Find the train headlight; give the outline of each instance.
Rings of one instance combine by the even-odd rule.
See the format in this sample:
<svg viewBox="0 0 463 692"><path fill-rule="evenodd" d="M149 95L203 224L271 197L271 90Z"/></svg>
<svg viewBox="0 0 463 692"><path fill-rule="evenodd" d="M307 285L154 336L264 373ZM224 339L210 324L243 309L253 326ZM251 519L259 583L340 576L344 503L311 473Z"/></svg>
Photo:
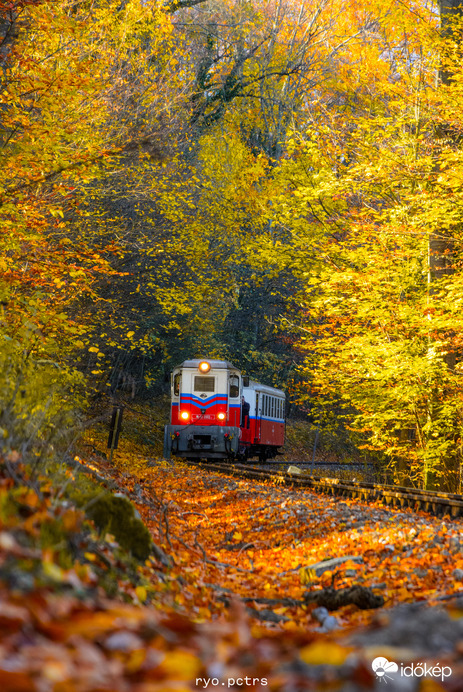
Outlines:
<svg viewBox="0 0 463 692"><path fill-rule="evenodd" d="M187 421L189 419L190 415L188 411L182 411L180 415L180 418L185 421Z"/></svg>
<svg viewBox="0 0 463 692"><path fill-rule="evenodd" d="M206 361L201 361L199 364L198 369L203 373L207 373L211 369L211 365Z"/></svg>
<svg viewBox="0 0 463 692"><path fill-rule="evenodd" d="M218 412L217 418L220 420L225 420L226 416L226 414L222 412L220 412L219 414Z"/></svg>

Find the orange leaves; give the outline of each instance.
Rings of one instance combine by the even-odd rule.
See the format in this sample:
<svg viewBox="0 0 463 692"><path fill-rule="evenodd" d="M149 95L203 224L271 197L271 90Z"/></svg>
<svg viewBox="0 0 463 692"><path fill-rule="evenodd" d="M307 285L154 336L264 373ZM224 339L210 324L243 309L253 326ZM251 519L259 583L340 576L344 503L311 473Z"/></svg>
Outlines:
<svg viewBox="0 0 463 692"><path fill-rule="evenodd" d="M16 632L32 621L28 610L22 606L11 603L7 603L2 605L0 613L0 632L9 634Z"/></svg>
<svg viewBox="0 0 463 692"><path fill-rule="evenodd" d="M444 531L445 526L431 519L420 519L420 533L413 515L403 514L397 520L395 514L371 505L367 508L348 500L337 510L337 505L328 499L276 488L263 488L256 492L249 483L199 475L195 469L166 467L161 463L144 471L141 465L136 477L143 482L146 495L139 500L138 507L158 544L175 558L172 578L180 577L182 586L174 601L191 612L192 606L198 618L213 616L223 611L221 595L229 590L241 597L278 599L281 593L301 602L306 589L317 590L334 585L338 588L358 584L369 586L387 598L389 603L406 602L444 590L448 579L450 589L453 581L450 575L448 559L443 556L440 543L433 549L430 542L433 536L444 542L453 540L453 531ZM272 609L276 616L283 615L306 627L314 627L309 611L297 606L284 606L283 610L276 604ZM341 555L355 556L318 576L310 565ZM160 510L167 507L168 535L152 517L152 512L143 503L152 503L155 497ZM343 618L355 622L369 618L367 614L358 615L355 607L344 611ZM351 526L359 520L362 525L362 533ZM257 611L269 609L256 603ZM210 584L222 587L210 589ZM400 549L405 542L407 550ZM169 492L166 497L166 482Z"/></svg>
<svg viewBox="0 0 463 692"><path fill-rule="evenodd" d="M188 681L195 679L202 667L202 662L198 657L192 653L180 649L166 653L158 669L161 677L162 675L169 679L172 678Z"/></svg>
<svg viewBox="0 0 463 692"><path fill-rule="evenodd" d="M37 689L34 680L27 673L14 671L9 671L2 668L0 663L0 683L1 687L4 692L36 692Z"/></svg>
<svg viewBox="0 0 463 692"><path fill-rule="evenodd" d="M433 594L427 575L432 573L438 594L453 583L447 566L460 564L455 549L459 526L406 512L390 512L373 504L365 507L351 500L340 502L284 488L258 485L158 461L147 467L138 458L130 477L125 467L124 476L105 462L92 461L92 471L136 492L137 507L151 530L155 544L170 554L173 564L167 570L151 559L119 578L125 598L132 595L133 605L103 597L94 575L84 573L89 565L76 563L71 571L58 566L54 550L37 551L51 582L30 585L25 593L9 590L0 582L0 680L5 690L54 689L58 692L108 688L115 692L133 689L137 692L198 689L197 679L217 678L221 687L248 674L272 689L300 687L301 662L310 690L327 670L325 682L360 681L368 689L373 683L370 662L358 648L345 644L346 632L341 629L327 635L319 633L312 605L304 605L303 594L309 585L300 585L300 567L341 555L352 558L325 571L310 590L319 590L323 579L341 584L354 583L377 586L391 603L429 598ZM36 504L26 488L21 492L23 512L43 512L46 507L71 532L80 526L79 512L73 519L71 506L62 509L55 503ZM2 570L16 558L15 569L24 570L23 555L9 552L17 545L10 533L20 524L23 538L28 535L20 518L10 518L11 527L0 535ZM372 615L349 606L335 612L339 627L367 623ZM95 571L103 558L118 570L116 557L100 544L81 556ZM157 607L139 605L154 596ZM245 546L255 543L252 557ZM352 525L361 521L361 533ZM414 576L422 580L420 590Z"/></svg>
<svg viewBox="0 0 463 692"><path fill-rule="evenodd" d="M91 638L102 634L110 630L114 624L114 618L106 612L96 612L92 609L70 613L71 617L59 620L48 618L40 619L37 623L38 628L49 638L54 641L63 641L69 637L74 632L79 636Z"/></svg>

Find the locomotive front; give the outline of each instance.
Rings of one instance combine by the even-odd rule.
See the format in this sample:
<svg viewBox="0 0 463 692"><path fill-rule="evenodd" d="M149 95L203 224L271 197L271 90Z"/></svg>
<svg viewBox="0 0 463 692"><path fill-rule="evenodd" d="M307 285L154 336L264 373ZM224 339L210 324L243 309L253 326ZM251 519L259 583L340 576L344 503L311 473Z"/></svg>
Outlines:
<svg viewBox="0 0 463 692"><path fill-rule="evenodd" d="M240 371L227 361L204 359L186 360L173 371L171 383L171 423L165 427L164 444L164 457L169 460L172 454L189 459L212 458L232 458L237 454L239 445L242 383Z"/></svg>

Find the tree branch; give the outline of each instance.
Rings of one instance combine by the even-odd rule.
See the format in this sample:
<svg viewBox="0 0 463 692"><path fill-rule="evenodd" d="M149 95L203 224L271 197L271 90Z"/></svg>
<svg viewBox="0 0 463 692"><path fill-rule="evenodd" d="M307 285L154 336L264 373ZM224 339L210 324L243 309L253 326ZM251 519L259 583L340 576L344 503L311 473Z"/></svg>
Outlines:
<svg viewBox="0 0 463 692"><path fill-rule="evenodd" d="M206 0L175 0L169 3L164 6L164 9L169 13L174 13L180 9L189 8L208 1Z"/></svg>

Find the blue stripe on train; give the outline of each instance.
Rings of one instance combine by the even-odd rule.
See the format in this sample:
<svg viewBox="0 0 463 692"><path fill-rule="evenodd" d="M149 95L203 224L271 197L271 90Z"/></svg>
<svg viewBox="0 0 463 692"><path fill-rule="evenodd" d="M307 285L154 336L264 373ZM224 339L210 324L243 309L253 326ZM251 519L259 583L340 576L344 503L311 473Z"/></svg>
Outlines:
<svg viewBox="0 0 463 692"><path fill-rule="evenodd" d="M238 404L230 404L229 407L231 409L240 409L242 405ZM177 407L179 406L179 402L174 402L173 400L172 405L172 406Z"/></svg>
<svg viewBox="0 0 463 692"><path fill-rule="evenodd" d="M275 418L265 417L261 416L261 417L250 416L250 420L259 420L269 422L275 422L284 423L285 421L284 419L280 418Z"/></svg>
<svg viewBox="0 0 463 692"><path fill-rule="evenodd" d="M215 394L205 398L200 397L190 393L180 393L180 399L182 402L191 400L192 402L201 404L205 403L207 404L215 400L227 401L227 394Z"/></svg>
<svg viewBox="0 0 463 692"><path fill-rule="evenodd" d="M226 405L227 401L224 399L218 398L208 402L205 402L201 400L191 400L186 398L181 400L181 405L185 405L187 404L191 406L199 409L203 409L207 410L217 405Z"/></svg>

